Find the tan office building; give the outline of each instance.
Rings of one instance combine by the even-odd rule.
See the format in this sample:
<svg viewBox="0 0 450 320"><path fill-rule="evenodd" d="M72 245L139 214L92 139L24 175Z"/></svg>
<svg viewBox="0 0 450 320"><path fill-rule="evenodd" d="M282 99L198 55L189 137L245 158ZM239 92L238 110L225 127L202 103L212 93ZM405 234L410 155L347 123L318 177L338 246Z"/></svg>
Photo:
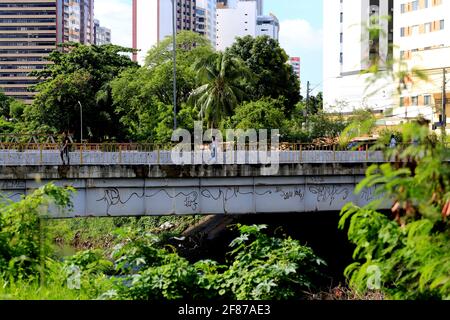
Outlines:
<svg viewBox="0 0 450 320"><path fill-rule="evenodd" d="M6 95L23 101L30 104L37 93L30 91L30 87L37 83L37 79L29 75L31 71L44 69L50 62L45 59L51 52L57 48L57 43L72 41L86 44L93 43L94 38L93 25L93 0L0 0L0 89Z"/></svg>

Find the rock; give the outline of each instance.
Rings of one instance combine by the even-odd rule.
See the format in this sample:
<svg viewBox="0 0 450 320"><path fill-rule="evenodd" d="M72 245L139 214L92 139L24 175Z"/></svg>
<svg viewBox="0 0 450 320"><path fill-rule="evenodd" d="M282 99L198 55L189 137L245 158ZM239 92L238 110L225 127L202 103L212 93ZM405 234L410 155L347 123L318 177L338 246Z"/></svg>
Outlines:
<svg viewBox="0 0 450 320"><path fill-rule="evenodd" d="M163 231L167 231L172 229L176 226L175 225L169 222L166 222L160 226L159 229Z"/></svg>

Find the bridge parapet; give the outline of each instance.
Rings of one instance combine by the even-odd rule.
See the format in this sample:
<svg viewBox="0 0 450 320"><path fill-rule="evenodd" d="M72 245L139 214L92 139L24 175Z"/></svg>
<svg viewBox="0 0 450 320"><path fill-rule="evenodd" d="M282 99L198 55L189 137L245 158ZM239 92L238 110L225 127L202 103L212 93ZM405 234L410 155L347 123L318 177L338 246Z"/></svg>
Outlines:
<svg viewBox="0 0 450 320"><path fill-rule="evenodd" d="M220 148L216 158L212 158L209 149L184 153L186 160L184 164L269 164L326 163L377 163L387 161L382 151L370 151L367 146L358 151L343 150L337 146L324 147L309 145L293 144L295 145L284 145L278 150L260 151L256 148L249 147L245 150L230 149L225 146ZM179 165L180 161L173 159L173 151L160 149L152 145L122 144L73 144L69 153L69 165ZM8 166L62 165L61 153L58 144L7 144L3 143L0 147L0 165Z"/></svg>

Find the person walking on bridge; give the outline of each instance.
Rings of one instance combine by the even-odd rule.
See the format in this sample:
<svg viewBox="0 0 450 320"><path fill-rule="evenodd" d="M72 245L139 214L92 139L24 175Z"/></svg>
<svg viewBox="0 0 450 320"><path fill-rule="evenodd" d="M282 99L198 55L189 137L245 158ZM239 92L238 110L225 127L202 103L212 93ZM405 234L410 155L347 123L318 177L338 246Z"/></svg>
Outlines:
<svg viewBox="0 0 450 320"><path fill-rule="evenodd" d="M60 153L61 159L64 165L66 164L65 161L64 157L66 157L68 166L70 163L69 148L71 142L67 132L64 132L64 135L62 141Z"/></svg>

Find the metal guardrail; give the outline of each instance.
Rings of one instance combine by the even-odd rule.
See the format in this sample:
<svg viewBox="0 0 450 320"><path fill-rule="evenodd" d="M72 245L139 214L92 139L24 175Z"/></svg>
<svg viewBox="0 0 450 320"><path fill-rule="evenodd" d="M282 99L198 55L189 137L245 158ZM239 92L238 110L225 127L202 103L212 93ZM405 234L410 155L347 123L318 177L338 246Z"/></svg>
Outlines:
<svg viewBox="0 0 450 320"><path fill-rule="evenodd" d="M307 163L343 163L386 162L384 155L382 151L370 151L368 145L361 146L357 151L344 149L339 146L321 146L310 144L293 144L281 143L275 151L268 147L268 152L258 150L258 145L247 144L243 149L233 144L223 144L218 147L218 157L215 161L211 161L209 146L205 145L199 150L189 152L188 157L192 160L185 164L198 163L194 160L202 159L202 164L268 164L274 161L284 164ZM71 144L69 152L69 165L176 165L172 160L172 151L168 146L164 147L153 144L115 143L105 144ZM5 166L48 165L62 165L61 145L52 143L0 143L0 165ZM278 156L270 159L271 154Z"/></svg>

